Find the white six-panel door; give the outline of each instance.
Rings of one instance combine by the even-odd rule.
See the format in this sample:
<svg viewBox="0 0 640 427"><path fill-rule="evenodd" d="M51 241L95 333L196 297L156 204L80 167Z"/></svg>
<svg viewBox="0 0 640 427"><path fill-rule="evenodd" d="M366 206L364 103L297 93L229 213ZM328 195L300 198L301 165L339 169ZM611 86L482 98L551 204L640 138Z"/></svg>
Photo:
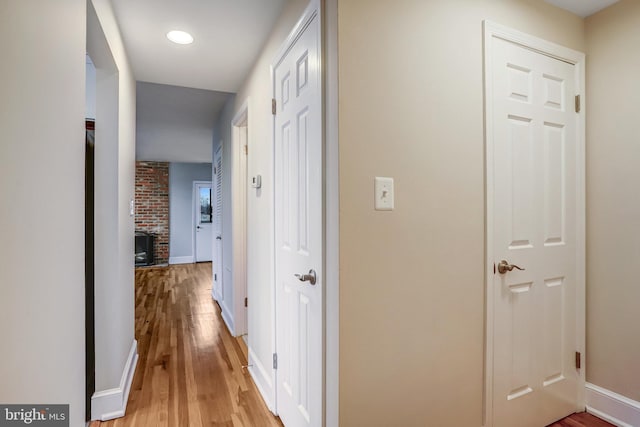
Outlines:
<svg viewBox="0 0 640 427"><path fill-rule="evenodd" d="M543 427L574 412L578 408L580 372L574 364L579 343L577 283L581 280L579 254L580 207L577 202L581 193L578 164L579 122L575 106L575 96L578 92L574 65L500 38L491 40L491 71L488 98L492 116L488 154L492 159L490 174L490 239L495 271L490 280L492 316L488 325L492 339L492 410L494 426ZM503 260L514 269L499 272L499 264Z"/></svg>
<svg viewBox="0 0 640 427"><path fill-rule="evenodd" d="M316 8L303 18L295 36L275 65L273 74L276 105L275 127L275 217L276 267L276 348L278 361L276 375L277 411L286 427L321 426L323 406L322 392L323 370L323 240L322 223L323 219L322 148L322 113L321 109L319 16ZM315 284L308 276L315 274Z"/></svg>

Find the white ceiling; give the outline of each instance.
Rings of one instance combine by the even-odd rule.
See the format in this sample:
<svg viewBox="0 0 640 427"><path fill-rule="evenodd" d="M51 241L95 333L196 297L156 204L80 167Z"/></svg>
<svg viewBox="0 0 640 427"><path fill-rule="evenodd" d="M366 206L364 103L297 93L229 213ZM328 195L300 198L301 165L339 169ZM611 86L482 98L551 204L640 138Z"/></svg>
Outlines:
<svg viewBox="0 0 640 427"><path fill-rule="evenodd" d="M137 159L173 161L211 161L211 135L214 122L230 93L237 92L253 64L287 0L112 0L129 58L138 84ZM543 0L584 17L610 6L618 0ZM187 31L194 36L195 42L190 45L177 45L166 39L166 32L176 29Z"/></svg>
<svg viewBox="0 0 640 427"><path fill-rule="evenodd" d="M236 92L249 71L259 51L279 15L286 0L112 0L136 79L141 81L229 92ZM580 16L585 17L609 6L619 0L544 0L549 3L570 11ZM189 31L196 40L192 45L178 45L167 40L166 33L174 29Z"/></svg>
<svg viewBox="0 0 640 427"><path fill-rule="evenodd" d="M141 81L228 92L236 92L248 73L282 9L285 0L112 0L136 80ZM176 29L187 31L196 39L192 45L177 45L166 39L166 33Z"/></svg>
<svg viewBox="0 0 640 427"><path fill-rule="evenodd" d="M586 17L591 15L615 3L620 0L544 0L548 3L552 4L569 11L581 17Z"/></svg>
<svg viewBox="0 0 640 427"><path fill-rule="evenodd" d="M136 159L141 160L188 162L211 162L212 154L213 129L215 121L228 99L233 95L228 93L150 83L137 82Z"/></svg>

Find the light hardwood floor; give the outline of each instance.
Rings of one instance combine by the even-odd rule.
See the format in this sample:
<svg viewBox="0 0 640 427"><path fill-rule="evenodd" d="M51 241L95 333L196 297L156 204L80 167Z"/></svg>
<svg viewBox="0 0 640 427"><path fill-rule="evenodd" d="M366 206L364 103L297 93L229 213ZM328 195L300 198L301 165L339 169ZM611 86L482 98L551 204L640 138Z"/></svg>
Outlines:
<svg viewBox="0 0 640 427"><path fill-rule="evenodd" d="M211 262L164 267L136 268L136 337L138 341L139 360L129 398L126 417L107 422L93 422L90 427L189 427L212 426L247 427L282 427L280 420L269 412L249 375L242 366L247 364L246 346L242 340L231 337L221 317L219 306L211 299ZM588 414L575 414L548 427L606 427L611 425Z"/></svg>
<svg viewBox="0 0 640 427"><path fill-rule="evenodd" d="M256 427L282 426L280 420L269 412L249 374L241 367L247 364L246 347L240 338L232 338L221 317L219 306L211 299L211 262L136 269L136 336L138 343L139 359L129 398L126 417L101 423L99 427L188 427L211 426Z"/></svg>

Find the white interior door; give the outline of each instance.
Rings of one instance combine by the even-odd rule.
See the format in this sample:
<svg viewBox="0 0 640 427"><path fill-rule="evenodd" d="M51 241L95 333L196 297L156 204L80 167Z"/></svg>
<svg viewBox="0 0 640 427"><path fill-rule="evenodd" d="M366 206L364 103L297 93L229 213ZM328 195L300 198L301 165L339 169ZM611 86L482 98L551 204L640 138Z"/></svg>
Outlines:
<svg viewBox="0 0 640 427"><path fill-rule="evenodd" d="M201 262L212 261L212 250L213 252L212 233L213 230L212 223L213 218L212 213L212 191L211 182L194 182L194 217L195 228L194 232L195 236L195 258L196 262Z"/></svg>
<svg viewBox="0 0 640 427"><path fill-rule="evenodd" d="M542 427L575 412L579 405L580 372L575 363L576 351L580 349L578 282L582 277L579 257L580 217L584 212L579 203L581 193L578 164L580 141L578 125L580 120L573 102L578 91L575 66L500 38L493 38L491 49L488 101L492 116L488 141L490 164L489 189L490 252L493 256L494 272L489 281L492 311L488 323L493 340L492 380L493 426ZM499 266L504 259L507 269Z"/></svg>
<svg viewBox="0 0 640 427"><path fill-rule="evenodd" d="M322 332L323 328L323 242L322 125L319 49L319 18L315 10L304 17L298 35L274 67L274 90L277 108L275 119L275 211L276 283L277 411L286 427L322 426L323 400L322 396L323 362Z"/></svg>
<svg viewBox="0 0 640 427"><path fill-rule="evenodd" d="M214 200L213 215L213 232L212 234L214 251L213 264L213 270L214 280L212 292L213 298L219 301L224 301L224 290L222 284L223 265L222 260L222 143L214 154L214 175L213 196Z"/></svg>

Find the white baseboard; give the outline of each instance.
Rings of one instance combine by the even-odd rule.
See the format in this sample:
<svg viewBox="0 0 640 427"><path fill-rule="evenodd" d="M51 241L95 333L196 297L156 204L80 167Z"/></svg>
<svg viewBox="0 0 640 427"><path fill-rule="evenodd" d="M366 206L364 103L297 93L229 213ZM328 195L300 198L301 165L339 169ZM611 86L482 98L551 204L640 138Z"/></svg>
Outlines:
<svg viewBox="0 0 640 427"><path fill-rule="evenodd" d="M268 408L272 413L276 414L274 401L273 399L274 393L271 369L267 370L257 357L253 350L249 347L248 354L249 352L248 368L249 372L263 399Z"/></svg>
<svg viewBox="0 0 640 427"><path fill-rule="evenodd" d="M235 337L234 319L232 314L230 310L226 307L226 305L224 301L219 304L221 308L221 314L224 321L231 335Z"/></svg>
<svg viewBox="0 0 640 427"><path fill-rule="evenodd" d="M604 420L619 427L636 427L640 426L640 402L638 402L616 393L595 385L588 383L586 385L586 395L587 411Z"/></svg>
<svg viewBox="0 0 640 427"><path fill-rule="evenodd" d="M185 264L194 263L195 261L194 256L182 256L178 257L170 257L169 260L169 264Z"/></svg>
<svg viewBox="0 0 640 427"><path fill-rule="evenodd" d="M91 419L105 421L121 417L125 414L128 398L138 360L137 345L137 341L134 339L122 375L119 387L112 389L95 392L92 397L91 402Z"/></svg>

